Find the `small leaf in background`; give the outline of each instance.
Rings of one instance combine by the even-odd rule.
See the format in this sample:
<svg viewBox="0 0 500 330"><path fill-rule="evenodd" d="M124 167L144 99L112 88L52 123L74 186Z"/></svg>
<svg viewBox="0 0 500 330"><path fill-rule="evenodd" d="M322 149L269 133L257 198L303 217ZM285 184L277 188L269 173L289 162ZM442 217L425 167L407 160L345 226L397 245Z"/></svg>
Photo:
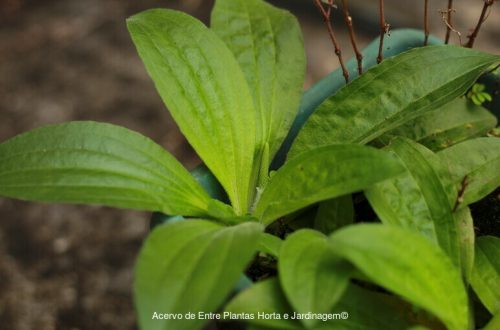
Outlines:
<svg viewBox="0 0 500 330"><path fill-rule="evenodd" d="M276 313L282 316L287 313L291 315L293 312L281 288L277 278L271 278L256 283L248 289L242 292L230 301L223 311L231 313L244 313L253 315L253 319L247 322L262 327L266 329L270 328L277 329L304 329L298 320L286 319L282 317L280 319L274 318L267 319L258 317L259 312L269 314Z"/></svg>
<svg viewBox="0 0 500 330"><path fill-rule="evenodd" d="M297 19L286 10L279 9L261 0L217 0L211 15L211 27L226 43L235 56L243 71L252 92L255 105L258 113L257 126L264 141L269 143L269 160L271 160L283 141L297 112L303 85L306 64L302 33ZM265 163L266 168L270 165Z"/></svg>
<svg viewBox="0 0 500 330"><path fill-rule="evenodd" d="M20 135L0 144L0 196L39 201L94 204L191 216L231 216L232 212L228 206L210 199L208 195L189 173L175 158L151 140L137 133L121 127L108 124L92 122L71 122L69 123L42 127Z"/></svg>
<svg viewBox="0 0 500 330"><path fill-rule="evenodd" d="M331 253L327 237L316 231L306 229L295 232L287 237L280 252L278 267L280 283L290 303L298 313L328 313L342 295L348 284L352 267L345 261L335 256ZM303 324L308 328L312 328L319 321L314 319L304 319Z"/></svg>
<svg viewBox="0 0 500 330"><path fill-rule="evenodd" d="M458 190L460 188L465 177L466 177L466 185L460 206L463 207L480 200L495 190L500 184L500 177L499 173L500 163L500 138L492 137L486 138L479 138L468 140L443 150L438 153L438 155L448 168L454 182Z"/></svg>
<svg viewBox="0 0 500 330"><path fill-rule="evenodd" d="M364 146L354 145L332 145L309 151L293 159L278 170L264 190L255 210L255 216L265 224L269 224L280 217L320 201L337 197L361 190L378 182L395 176L402 173L404 169L398 160L387 152Z"/></svg>
<svg viewBox="0 0 500 330"><path fill-rule="evenodd" d="M493 114L484 108L473 104L464 98L458 98L437 109L422 115L388 132L384 135L377 139L377 143L389 144L394 136L402 136L413 140L421 144L434 151L445 149L455 144L474 137L484 136L497 125L497 119Z"/></svg>
<svg viewBox="0 0 500 330"><path fill-rule="evenodd" d="M318 209L314 221L314 228L319 231L327 235L342 227L354 223L354 208L351 194L342 196L328 200L319 203Z"/></svg>
<svg viewBox="0 0 500 330"><path fill-rule="evenodd" d="M406 173L394 178L374 185L365 191L366 197L382 222L392 225L406 228L422 235L442 247L456 265L460 267L461 263L458 225L452 211L453 205L457 197L457 192L452 185L446 169L441 163L439 157L429 150L415 142L404 138L396 138L387 149L398 157L407 169Z"/></svg>
<svg viewBox="0 0 500 330"><path fill-rule="evenodd" d="M258 239L263 227L253 221L231 227L222 227L211 222L203 220L187 220L159 226L148 237L140 253L135 270L134 294L141 328L149 330L162 329L198 329L205 321L198 319L157 320L152 318L154 312L161 313L184 314L188 312L198 313L199 311L214 312L227 297L256 251Z"/></svg>
<svg viewBox="0 0 500 330"><path fill-rule="evenodd" d="M385 60L380 64L369 70L321 104L307 121L297 137L288 155L290 159L307 150L335 143L367 143L396 127L437 108L463 94L490 65L500 61L500 57L461 47L446 45L417 48ZM440 74L430 74L437 71Z"/></svg>
<svg viewBox="0 0 500 330"><path fill-rule="evenodd" d="M266 253L271 255L274 257L279 257L279 255L283 241L278 237L267 233L261 233L258 245L258 251Z"/></svg>
<svg viewBox="0 0 500 330"><path fill-rule="evenodd" d="M127 20L127 25L133 40L149 74L155 83L157 90L183 134L225 189L238 215L246 214L253 192L250 184L256 142L255 127L256 114L248 85L236 60L222 40L198 20L184 13L165 9L153 9L135 15Z"/></svg>
<svg viewBox="0 0 500 330"><path fill-rule="evenodd" d="M475 83L466 95L474 104L479 106L483 104L485 102L490 102L492 101L492 97L489 93L485 92L485 84Z"/></svg>
<svg viewBox="0 0 500 330"><path fill-rule="evenodd" d="M500 313L500 238L492 236L484 236L477 238L476 243L474 266L470 282L473 289L481 301L490 313L494 315Z"/></svg>
<svg viewBox="0 0 500 330"><path fill-rule="evenodd" d="M422 236L406 229L380 224L363 224L350 226L339 230L331 235L330 240L332 251L336 254L345 258L351 262L367 276L376 283L435 315L451 330L468 329L469 317L468 300L466 291L459 272L451 261L441 249Z"/></svg>

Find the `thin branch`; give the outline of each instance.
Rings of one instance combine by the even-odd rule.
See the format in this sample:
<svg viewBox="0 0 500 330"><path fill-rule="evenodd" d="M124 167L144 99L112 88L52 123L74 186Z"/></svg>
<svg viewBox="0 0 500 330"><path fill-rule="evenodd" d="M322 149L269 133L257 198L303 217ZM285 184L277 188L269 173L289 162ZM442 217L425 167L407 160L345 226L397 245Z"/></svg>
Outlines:
<svg viewBox="0 0 500 330"><path fill-rule="evenodd" d="M448 4L447 11L446 20L444 20L447 27L446 31L445 40L445 44L448 44L449 42L450 35L452 30L455 32L457 30L454 30L452 21L453 1L454 0L448 0ZM458 34L459 36L460 38L460 34Z"/></svg>
<svg viewBox="0 0 500 330"><path fill-rule="evenodd" d="M461 183L461 187L458 193L457 200L456 198L455 204L453 208L453 212L455 212L458 208L460 204L464 201L464 199L463 197L466 189L469 183L468 181L468 177L466 174L463 179Z"/></svg>
<svg viewBox="0 0 500 330"><path fill-rule="evenodd" d="M481 14L476 26L472 33L467 37L469 38L466 47L471 48L473 47L475 40L484 21L486 20L487 16L488 9L494 4L494 0L484 0L484 2Z"/></svg>
<svg viewBox="0 0 500 330"><path fill-rule="evenodd" d="M384 8L384 0L379 0L379 8L380 28L380 39L378 53L377 59L377 63L381 63L383 59L383 51L384 37L387 32L388 32L390 25L386 23L385 19Z"/></svg>
<svg viewBox="0 0 500 330"><path fill-rule="evenodd" d="M424 5L424 30L425 32L424 45L425 47L428 43L429 32L428 19L428 0L425 0Z"/></svg>
<svg viewBox="0 0 500 330"><path fill-rule="evenodd" d="M327 28L329 36L332 42L335 49L335 53L339 60L340 66L341 66L346 83L348 83L349 79L349 73L344 63L342 56L341 49L335 35L332 23L330 19L331 13L331 9L333 6L333 0L329 0L328 4L329 8L325 9L322 4L321 0L313 0L315 4L322 16L324 22Z"/></svg>
<svg viewBox="0 0 500 330"><path fill-rule="evenodd" d="M463 45L461 37L461 33L453 27L449 21L448 22L448 17L452 17L449 15L449 11L450 9L446 10L441 10L440 12L442 16L443 21L447 27L447 38L445 42L447 44L448 44L449 38L448 31L453 31L458 37L460 46L462 46ZM452 12L456 11L453 9L451 9Z"/></svg>
<svg viewBox="0 0 500 330"><path fill-rule="evenodd" d="M358 72L360 76L363 73L362 62L363 57L357 46L356 38L354 29L353 27L352 18L350 15L348 8L348 1L346 0L342 0L344 19L349 31L349 34L351 42L357 60Z"/></svg>

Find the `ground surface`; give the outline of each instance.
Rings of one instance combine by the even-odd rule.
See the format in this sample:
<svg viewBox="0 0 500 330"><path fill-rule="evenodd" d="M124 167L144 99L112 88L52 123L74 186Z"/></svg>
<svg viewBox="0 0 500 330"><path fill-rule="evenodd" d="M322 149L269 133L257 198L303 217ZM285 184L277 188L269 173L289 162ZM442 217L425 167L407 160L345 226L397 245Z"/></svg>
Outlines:
<svg viewBox="0 0 500 330"><path fill-rule="evenodd" d="M72 120L94 120L115 123L143 133L167 148L190 169L199 161L181 136L158 97L137 56L128 36L124 22L126 17L143 9L168 5L192 12L206 20L210 1L158 1L66 0L52 1L4 0L0 2L0 141L41 125ZM13 330L42 329L135 329L136 323L131 296L132 272L135 257L148 230L148 214L97 207L49 205L0 199L0 329ZM337 65L320 21L308 11L297 5L298 1L289 1L301 14L309 60L306 87ZM498 26L478 41L478 47L498 53ZM395 9L400 14L398 20L417 27L420 23L414 11ZM378 32L366 18L359 38L364 45ZM463 24L473 25L470 18L478 15L477 5L473 10L462 10ZM364 17L373 17L372 7L359 7ZM342 31L339 38L347 46L346 33ZM434 25L437 29L441 23L438 18Z"/></svg>

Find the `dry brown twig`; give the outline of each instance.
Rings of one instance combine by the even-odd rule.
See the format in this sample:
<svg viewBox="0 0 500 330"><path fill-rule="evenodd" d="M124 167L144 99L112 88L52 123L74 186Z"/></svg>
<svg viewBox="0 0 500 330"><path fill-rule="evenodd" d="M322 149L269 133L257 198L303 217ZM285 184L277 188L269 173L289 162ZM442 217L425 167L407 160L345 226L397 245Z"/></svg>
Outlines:
<svg viewBox="0 0 500 330"><path fill-rule="evenodd" d="M429 32L428 19L428 0L425 0L424 5L424 30L425 36L424 41L424 45L425 47L428 43Z"/></svg>
<svg viewBox="0 0 500 330"><path fill-rule="evenodd" d="M313 0L314 4L318 9L322 16L324 22L327 28L329 36L331 40L335 50L335 54L337 55L346 83L348 83L349 79L349 73L346 67L342 57L341 49L336 37L331 20L331 11L334 6L334 0L328 0L328 5L327 3L328 8L326 10L321 0Z"/></svg>
<svg viewBox="0 0 500 330"><path fill-rule="evenodd" d="M351 16L350 15L348 7L348 1L346 0L342 0L343 13L345 22L348 28L351 43L357 60L358 72L360 76L363 73L362 62L363 57L357 46L356 38Z"/></svg>
<svg viewBox="0 0 500 330"><path fill-rule="evenodd" d="M386 23L385 19L384 8L384 0L379 0L379 8L380 28L380 37L378 53L377 59L377 63L381 63L383 59L383 50L384 38L385 34L389 32L390 25Z"/></svg>
<svg viewBox="0 0 500 330"><path fill-rule="evenodd" d="M451 211L455 212L458 208L460 204L464 201L464 199L463 197L466 189L469 183L468 181L468 177L466 174L463 179L461 183L461 187L458 193L453 210Z"/></svg>
<svg viewBox="0 0 500 330"><path fill-rule="evenodd" d="M473 31L468 37L469 38L466 47L471 48L473 47L476 38L482 25L487 18L492 5L494 4L495 0L483 0L484 2L482 10L478 21Z"/></svg>
<svg viewBox="0 0 500 330"><path fill-rule="evenodd" d="M453 9L446 9L448 10L443 10L439 11L441 14L443 21L447 27L447 31L445 42L445 44L449 44L449 33L448 31L453 32L457 35L459 40L459 43L462 47L463 43L462 45L461 33L453 27L450 21L447 19L451 17L450 13L450 10L454 12L456 11Z"/></svg>

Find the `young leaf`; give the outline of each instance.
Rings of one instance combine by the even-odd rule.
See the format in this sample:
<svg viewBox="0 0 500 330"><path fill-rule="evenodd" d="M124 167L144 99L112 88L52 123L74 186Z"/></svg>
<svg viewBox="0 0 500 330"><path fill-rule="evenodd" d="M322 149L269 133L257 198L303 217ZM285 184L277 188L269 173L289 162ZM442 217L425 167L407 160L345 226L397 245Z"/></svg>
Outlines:
<svg viewBox="0 0 500 330"><path fill-rule="evenodd" d="M327 235L343 226L351 224L354 222L354 208L352 200L352 196L349 194L321 202L319 205L316 216L314 220L314 228Z"/></svg>
<svg viewBox="0 0 500 330"><path fill-rule="evenodd" d="M462 142L438 153L438 155L447 166L451 174L453 180L458 189L461 188L464 178L466 177L466 185L460 206L466 206L483 198L500 186L500 175L497 174L500 167L500 138L493 138L478 138Z"/></svg>
<svg viewBox="0 0 500 330"><path fill-rule="evenodd" d="M386 152L369 147L356 145L331 145L306 152L287 163L279 170L274 175L264 190L255 210L255 216L266 225L284 215L288 214L319 201L333 198L361 190L375 183L395 176L402 173L404 169L397 159Z"/></svg>
<svg viewBox="0 0 500 330"><path fill-rule="evenodd" d="M182 314L201 311L208 312L215 311L228 295L256 251L257 244L262 227L253 221L231 227L222 227L204 220L189 220L158 226L147 239L141 251L136 265L134 289L136 304L141 328L150 330L161 329L199 329L204 321L197 318L190 320L186 318L161 320L153 319L154 312L161 313Z"/></svg>
<svg viewBox="0 0 500 330"><path fill-rule="evenodd" d="M420 235L405 229L379 224L364 224L350 226L339 230L331 235L330 241L333 252L345 258L351 262L373 281L432 313L438 317L451 330L468 329L469 315L467 295L459 271L439 247Z"/></svg>
<svg viewBox="0 0 500 330"><path fill-rule="evenodd" d="M382 142L388 144L394 136L403 136L411 139L421 144L434 151L440 150L473 137L484 135L490 130L496 126L497 120L493 114L481 106L477 106L463 98L458 98L433 111L424 114L390 131L378 139Z"/></svg>
<svg viewBox="0 0 500 330"><path fill-rule="evenodd" d="M367 143L390 130L443 105L464 93L482 73L492 64L500 61L500 57L461 47L441 45L417 48L385 60L377 66L369 70L321 104L308 120L297 137L288 156L290 159L307 150L334 143Z"/></svg>
<svg viewBox="0 0 500 330"><path fill-rule="evenodd" d="M152 78L161 97L186 138L224 187L238 215L246 213L249 203L250 176L252 171L256 140L255 131L255 112L251 95L243 74L238 64L224 43L210 30L195 18L183 13L165 9L156 9L143 12L128 19L127 24L133 40L149 74Z"/></svg>
<svg viewBox="0 0 500 330"><path fill-rule="evenodd" d="M454 215L458 228L459 240L460 248L461 264L462 270L467 283L468 283L471 277L472 272L474 265L475 247L475 236L473 219L469 208L465 207L455 212Z"/></svg>
<svg viewBox="0 0 500 330"><path fill-rule="evenodd" d="M261 233L258 245L258 250L265 253L269 254L276 258L279 257L280 250L283 242L279 237L266 233Z"/></svg>
<svg viewBox="0 0 500 330"><path fill-rule="evenodd" d="M288 12L277 8L261 0L217 0L211 14L211 28L223 39L238 61L245 75L253 95L254 102L258 113L257 124L264 141L269 142L269 160L273 157L286 135L297 112L303 85L306 61L301 30L296 18Z"/></svg>
<svg viewBox="0 0 500 330"><path fill-rule="evenodd" d="M40 201L95 204L192 216L230 216L231 212L228 206L210 199L208 195L176 159L148 138L127 129L113 125L93 122L72 122L64 124L49 126L33 130L13 138L0 144L0 196Z"/></svg>
<svg viewBox="0 0 500 330"><path fill-rule="evenodd" d="M225 308L224 312L238 314L243 313L252 315L252 319L248 320L249 323L262 327L266 329L270 328L277 329L303 329L299 321L290 319L284 319L284 314L292 315L292 309L289 305L282 291L277 278L272 278L258 282L248 289L242 292L234 298ZM259 313L268 314L276 313L281 318L267 318L259 317Z"/></svg>
<svg viewBox="0 0 500 330"><path fill-rule="evenodd" d="M287 237L281 249L278 267L280 282L284 292L290 303L298 313L328 313L342 295L348 284L352 267L343 260L333 255L330 250L327 237L316 231L304 229L296 232ZM312 328L319 321L315 319L306 319L302 321L306 328Z"/></svg>
<svg viewBox="0 0 500 330"><path fill-rule="evenodd" d="M476 244L474 266L470 282L473 289L489 312L494 315L500 313L500 238L492 236L484 236L477 239Z"/></svg>
<svg viewBox="0 0 500 330"><path fill-rule="evenodd" d="M458 225L452 211L453 206L457 197L457 193L447 175L446 169L441 163L439 158L429 150L413 141L402 138L396 138L387 149L398 157L405 166L407 171L403 174L390 180L376 184L366 190L365 194L381 221L385 223L402 227L415 231L441 246L456 265L460 267L460 249L458 229Z"/></svg>

